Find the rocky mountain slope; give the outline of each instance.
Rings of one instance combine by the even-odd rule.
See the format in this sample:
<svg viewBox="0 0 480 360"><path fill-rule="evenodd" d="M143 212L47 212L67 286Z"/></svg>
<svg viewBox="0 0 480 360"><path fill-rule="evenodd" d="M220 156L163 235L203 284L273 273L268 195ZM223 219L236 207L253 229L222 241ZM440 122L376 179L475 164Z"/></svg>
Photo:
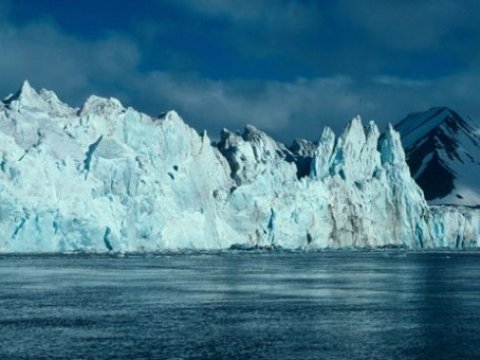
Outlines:
<svg viewBox="0 0 480 360"><path fill-rule="evenodd" d="M470 120L463 119L454 111L445 107L437 107L427 111L411 114L395 126L396 130L400 132L402 140L407 156L407 161L413 176L424 192L426 198L430 204L449 204L471 206L480 206L480 135L479 131Z"/></svg>

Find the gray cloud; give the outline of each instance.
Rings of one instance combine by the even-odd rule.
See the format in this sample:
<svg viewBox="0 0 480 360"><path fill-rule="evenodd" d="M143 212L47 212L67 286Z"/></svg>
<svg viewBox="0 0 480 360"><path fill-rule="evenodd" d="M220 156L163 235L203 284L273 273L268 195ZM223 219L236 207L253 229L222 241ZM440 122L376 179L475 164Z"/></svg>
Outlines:
<svg viewBox="0 0 480 360"><path fill-rule="evenodd" d="M150 103L145 107L150 107L155 103L163 103L179 110L189 122L193 123L197 128L205 127L216 132L221 126L238 129L247 123L251 123L280 137L304 136L307 128L311 128L313 137L319 135L325 123L335 126L339 118L346 120L352 118L351 110L361 105L361 98L347 89L352 81L345 77L306 79L299 79L294 82L263 81L251 80L215 81L194 76L188 77L155 72L139 78L136 85L138 89L147 88L151 91L144 99Z"/></svg>
<svg viewBox="0 0 480 360"><path fill-rule="evenodd" d="M384 47L407 51L416 51L437 50L448 37L450 33L462 28L468 27L478 22L477 17L479 6L478 1L430 0L423 1L407 0L403 1L395 0L390 1L374 0L341 0L343 12L353 21L354 25L366 31L369 37L380 42Z"/></svg>
<svg viewBox="0 0 480 360"><path fill-rule="evenodd" d="M174 74L156 71L146 74L137 74L131 82L120 84L139 96L134 102L141 104L140 109L148 109L154 114L162 110L175 109L191 124L200 130L206 128L214 139L221 128L240 129L247 123L253 124L282 140L287 142L296 137L306 137L315 141L326 124L339 133L349 120L358 114L366 121L374 119L382 129L389 122L394 123L411 112L425 110L431 107L445 105L450 106L462 113L480 119L475 92L480 82L480 74L467 73L444 77L435 81L422 80L384 76L373 78L368 82L360 82L345 76L339 76L307 79L300 78L292 82L245 80L222 81L203 78L196 75Z"/></svg>
<svg viewBox="0 0 480 360"><path fill-rule="evenodd" d="M37 87L52 88L62 98L75 105L80 105L88 94L119 97L125 104L154 115L168 109L177 109L186 121L200 130L206 128L215 139L221 128L240 129L247 123L251 123L285 141L297 137L318 138L324 125L329 125L339 132L353 116L360 114L365 120L374 119L383 127L388 122L395 122L410 112L426 109L432 106L448 105L464 114L480 119L477 96L480 89L480 71L474 67L436 78L419 78L380 73L367 73L360 79L346 72L325 76L298 77L291 80L248 78L215 79L195 72L174 72L170 69L142 70L141 64L145 57L137 40L124 33L107 33L93 40L87 40L66 34L52 21L42 20L22 25L10 23L7 16L0 26L0 48L5 49L0 58L2 73L0 91L6 95L16 89L26 77ZM271 2L263 1L256 10L244 9L245 13L237 13L233 2L204 1L207 6L191 11L206 12L211 16L224 16L230 12L234 23L255 23ZM438 36L426 35L408 49L415 52L418 46L434 46L443 36L440 30ZM351 61L363 66L363 58L353 49L351 55L346 52ZM365 26L380 30L386 26L382 20ZM401 37L392 40L389 36L381 41L398 41L397 47L408 41ZM183 0L182 6L201 6ZM307 5L296 13L312 16L303 12ZM287 8L282 10L287 18L290 14ZM335 54L325 61L336 61ZM390 11L380 8L379 14Z"/></svg>
<svg viewBox="0 0 480 360"><path fill-rule="evenodd" d="M215 38L233 53L244 61L248 62L252 59L262 59L274 56L282 56L286 59L297 58L305 52L312 52L311 44L307 44L306 39L310 40L313 32L319 41L324 34L318 30L324 25L323 14L317 1L276 0L259 0L255 1L241 0L162 0L161 3L169 3L176 8L198 19L205 20L217 20L223 25L220 32L215 34ZM163 23L156 26L160 28L164 27ZM204 28L199 31L209 31Z"/></svg>
<svg viewBox="0 0 480 360"><path fill-rule="evenodd" d="M310 22L318 12L315 2L301 2L289 0L259 0L254 2L245 0L171 0L172 3L185 9L196 12L203 15L224 18L235 22L259 24L269 26L285 27L306 25L305 21Z"/></svg>
<svg viewBox="0 0 480 360"><path fill-rule="evenodd" d="M101 39L93 41L80 40L74 37L63 34L52 22L37 22L22 26L16 26L6 23L0 24L0 48L4 49L0 58L0 69L9 69L3 73L0 91L4 92L11 91L25 78L31 79L36 84L55 89L68 98L76 102L80 101L87 93L102 85L114 84L117 79L135 72L140 58L139 52L135 43L126 37L115 34L111 34Z"/></svg>

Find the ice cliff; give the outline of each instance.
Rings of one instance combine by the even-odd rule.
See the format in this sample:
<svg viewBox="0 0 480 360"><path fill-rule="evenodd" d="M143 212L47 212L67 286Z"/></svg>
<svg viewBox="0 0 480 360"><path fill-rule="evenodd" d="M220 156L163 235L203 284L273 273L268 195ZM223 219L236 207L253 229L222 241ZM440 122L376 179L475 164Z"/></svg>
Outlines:
<svg viewBox="0 0 480 360"><path fill-rule="evenodd" d="M429 208L420 189L410 175L398 132L389 127L382 137L374 122L364 126L358 117L351 121L342 135L338 137L329 129L325 129L316 143L298 141L288 148L249 124L242 134L223 130L219 143L213 143L206 133L200 135L190 127L173 111L154 118L123 106L118 100L91 96L79 110L61 102L53 92L45 90L37 92L26 81L19 91L0 102L0 252L50 252L76 250L97 251L145 251L191 249L226 249L232 247L280 247L294 249L351 248L398 246L417 248L477 246L480 217L476 211L451 207Z"/></svg>

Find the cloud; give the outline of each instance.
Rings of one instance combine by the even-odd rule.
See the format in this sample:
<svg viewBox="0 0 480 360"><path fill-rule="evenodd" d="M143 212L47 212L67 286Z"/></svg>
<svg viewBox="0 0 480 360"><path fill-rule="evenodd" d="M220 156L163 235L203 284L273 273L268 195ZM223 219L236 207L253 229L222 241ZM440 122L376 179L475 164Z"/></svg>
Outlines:
<svg viewBox="0 0 480 360"><path fill-rule="evenodd" d="M274 18L276 24L288 27L293 22L296 26L306 19L311 19L313 15L312 12L316 13L317 9L314 2L301 2L290 0L260 0L253 2L246 0L176 0L171 2L187 10L206 16L221 18L225 18L232 21L244 23L259 23L265 25L272 25Z"/></svg>
<svg viewBox="0 0 480 360"><path fill-rule="evenodd" d="M166 109L173 108L179 110L187 121L200 130L206 128L216 137L221 127L241 128L247 123L252 123L281 137L288 135L303 136L307 126L314 128L316 133L320 133L323 119L350 118L349 110L355 103L355 97L345 91L349 78L340 76L288 81L249 79L233 79L225 80L213 79L194 73L181 73L164 70L141 71L142 54L136 42L124 34L112 33L94 40L86 40L65 34L54 22L42 20L21 25L4 22L0 27L0 46L7 50L0 59L0 68L7 69L0 85L0 89L5 95L13 91L27 77L34 86L53 89L63 98L77 106L81 104L86 96L92 93L120 98L123 102L154 115ZM320 94L324 100L319 102L316 97Z"/></svg>
<svg viewBox="0 0 480 360"><path fill-rule="evenodd" d="M385 47L403 51L422 51L438 49L450 34L461 28L478 23L477 17L479 6L478 1L431 0L421 1L407 0L403 1L395 0L390 1L372 0L343 0L341 3L343 12L349 17L355 26L366 31L370 38L380 43Z"/></svg>
<svg viewBox="0 0 480 360"><path fill-rule="evenodd" d="M267 5L268 1L260 1L258 5L242 1L216 0L200 0L196 1L190 0L179 0L173 2L187 9L207 16L220 17L226 17L236 21L247 21L258 20L261 16L265 9L264 5Z"/></svg>
<svg viewBox="0 0 480 360"><path fill-rule="evenodd" d="M264 72L253 76L237 76L234 70L236 63L225 69L235 75L225 77L211 76L200 70L192 54L187 51L182 55L193 59L191 64L180 69L163 66L151 61L151 49L134 36L123 32L110 32L88 39L68 34L52 20L36 20L19 25L7 19L0 24L0 48L5 49L0 58L1 79L0 92L6 95L15 90L24 79L28 78L34 86L53 89L62 98L76 106L81 105L87 95L115 96L125 104L154 115L169 109L177 109L187 122L199 130L207 129L213 138L217 137L221 128L240 129L247 123L251 123L285 141L296 137L317 138L326 124L339 132L353 116L360 114L365 120L374 119L383 127L388 122L396 122L408 113L440 105L447 105L466 115L480 119L480 112L476 96L480 91L480 70L477 65L449 72L442 76L421 78L387 71L372 71L368 64L367 52L370 48L360 49L356 47L337 49L335 44L322 50L325 55L316 66L327 68L323 75L300 76L303 68L295 69L288 61L288 46L267 46L263 54L269 67L284 61L296 76L265 76ZM240 44L249 37L240 40L227 31L240 31L243 25L253 30L258 24L259 17L268 16L272 22L260 37L268 35L281 36L283 31L292 38L292 45L298 51L314 44L301 36L297 42L305 42L297 48L294 41L298 33L283 29L274 20L274 13L286 19L294 13L310 18L318 12L318 7L311 15L305 12L313 2L296 2L300 10L292 10L287 7L276 10L281 4L294 4L290 1L280 2L260 1L258 7L237 9L238 3L207 0L198 3L185 0L179 0L182 7L209 17L228 18L235 30L226 30L225 41L231 37L246 57L263 43L252 37L251 45ZM384 20L356 19L371 24L363 25L367 31L393 29L389 35L378 35L375 41L397 41L396 47L416 51L418 45L401 45L403 35L393 34L394 26L384 24ZM434 46L443 36L440 30L439 35L426 36L421 40L422 46ZM317 57L305 52L296 55L306 61L317 62ZM153 54L160 58L169 56L170 49ZM169 23L164 37L176 29ZM398 57L387 57L381 61L396 61ZM156 40L155 29L146 29L153 32L151 42ZM390 11L380 5L379 14ZM373 58L378 57L377 49L372 47ZM352 68L364 70L359 77ZM343 42L349 34L339 34ZM363 4L378 5L369 0ZM273 12L265 15L270 5ZM144 67L149 59L150 67Z"/></svg>
<svg viewBox="0 0 480 360"><path fill-rule="evenodd" d="M403 78L395 76L382 75L384 76L378 76L373 79L374 82L380 85L395 87L400 87L417 88L426 87L432 84L432 81L407 78Z"/></svg>
<svg viewBox="0 0 480 360"><path fill-rule="evenodd" d="M0 24L0 47L4 50L0 59L0 68L4 69L0 91L10 91L24 79L29 78L36 84L55 89L69 98L73 98L77 103L80 99L79 95L83 96L103 83L113 83L117 79L127 74L134 72L139 62L140 56L138 49L135 43L126 37L112 34L100 39L92 41L81 40L65 34L54 23L41 21L28 24L24 26L17 26L7 23Z"/></svg>
<svg viewBox="0 0 480 360"><path fill-rule="evenodd" d="M292 82L247 80L238 81L215 81L194 76L182 76L156 72L140 79L136 85L139 89L148 87L149 93L144 95L145 108L160 103L179 110L186 120L198 129L207 128L215 137L222 126L240 130L245 123L251 123L287 142L296 137L305 137L315 140L320 134L325 125L331 126L338 134L350 119L359 113L365 121L374 119L382 129L389 123L395 123L411 112L426 110L435 106L450 106L464 115L470 115L474 118L480 120L480 115L476 95L479 89L480 74L470 72L443 77L434 81L420 80L387 76L376 77L367 82L359 81L343 76L304 79L300 78Z"/></svg>
<svg viewBox="0 0 480 360"><path fill-rule="evenodd" d="M341 76L329 78L301 79L290 82L247 80L217 81L192 76L188 77L158 72L153 72L138 80L137 89L149 89L145 99L147 108L156 102L165 104L180 111L188 121L198 128L202 126L214 131L214 137L222 126L238 129L243 127L246 123L251 123L280 137L305 136L306 128L311 128L313 137L319 136L324 124L329 123L337 128L335 121L340 118L347 120L356 114L350 112L352 108L357 108L361 101L357 95L347 91L351 80Z"/></svg>
<svg viewBox="0 0 480 360"><path fill-rule="evenodd" d="M5 1L0 2L0 20L4 21L4 20L8 19L9 14L10 16L11 8L11 4L9 0L5 0Z"/></svg>
<svg viewBox="0 0 480 360"><path fill-rule="evenodd" d="M191 21L184 26L195 30L197 32L190 35L196 38L201 38L210 32L215 33L210 37L218 42L219 48L227 50L236 57L241 57L243 61L266 58L274 55L286 58L298 57L300 51L313 51L304 41L309 38L314 34L319 36L323 34L319 30L323 24L323 15L317 1L273 0L258 0L254 2L245 0L161 0L162 4L169 3ZM163 23L157 27L164 27ZM183 32L188 30L181 28Z"/></svg>

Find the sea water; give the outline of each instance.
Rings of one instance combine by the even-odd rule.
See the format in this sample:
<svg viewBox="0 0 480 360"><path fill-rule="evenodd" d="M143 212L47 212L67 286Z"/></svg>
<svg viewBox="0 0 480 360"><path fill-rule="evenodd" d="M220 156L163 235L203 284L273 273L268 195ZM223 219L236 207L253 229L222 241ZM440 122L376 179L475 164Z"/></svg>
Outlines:
<svg viewBox="0 0 480 360"><path fill-rule="evenodd" d="M191 254L105 255L0 255L0 359L142 359L463 359L480 358L480 254L459 252L417 253L398 251L368 252L340 252L311 253L238 252Z"/></svg>

